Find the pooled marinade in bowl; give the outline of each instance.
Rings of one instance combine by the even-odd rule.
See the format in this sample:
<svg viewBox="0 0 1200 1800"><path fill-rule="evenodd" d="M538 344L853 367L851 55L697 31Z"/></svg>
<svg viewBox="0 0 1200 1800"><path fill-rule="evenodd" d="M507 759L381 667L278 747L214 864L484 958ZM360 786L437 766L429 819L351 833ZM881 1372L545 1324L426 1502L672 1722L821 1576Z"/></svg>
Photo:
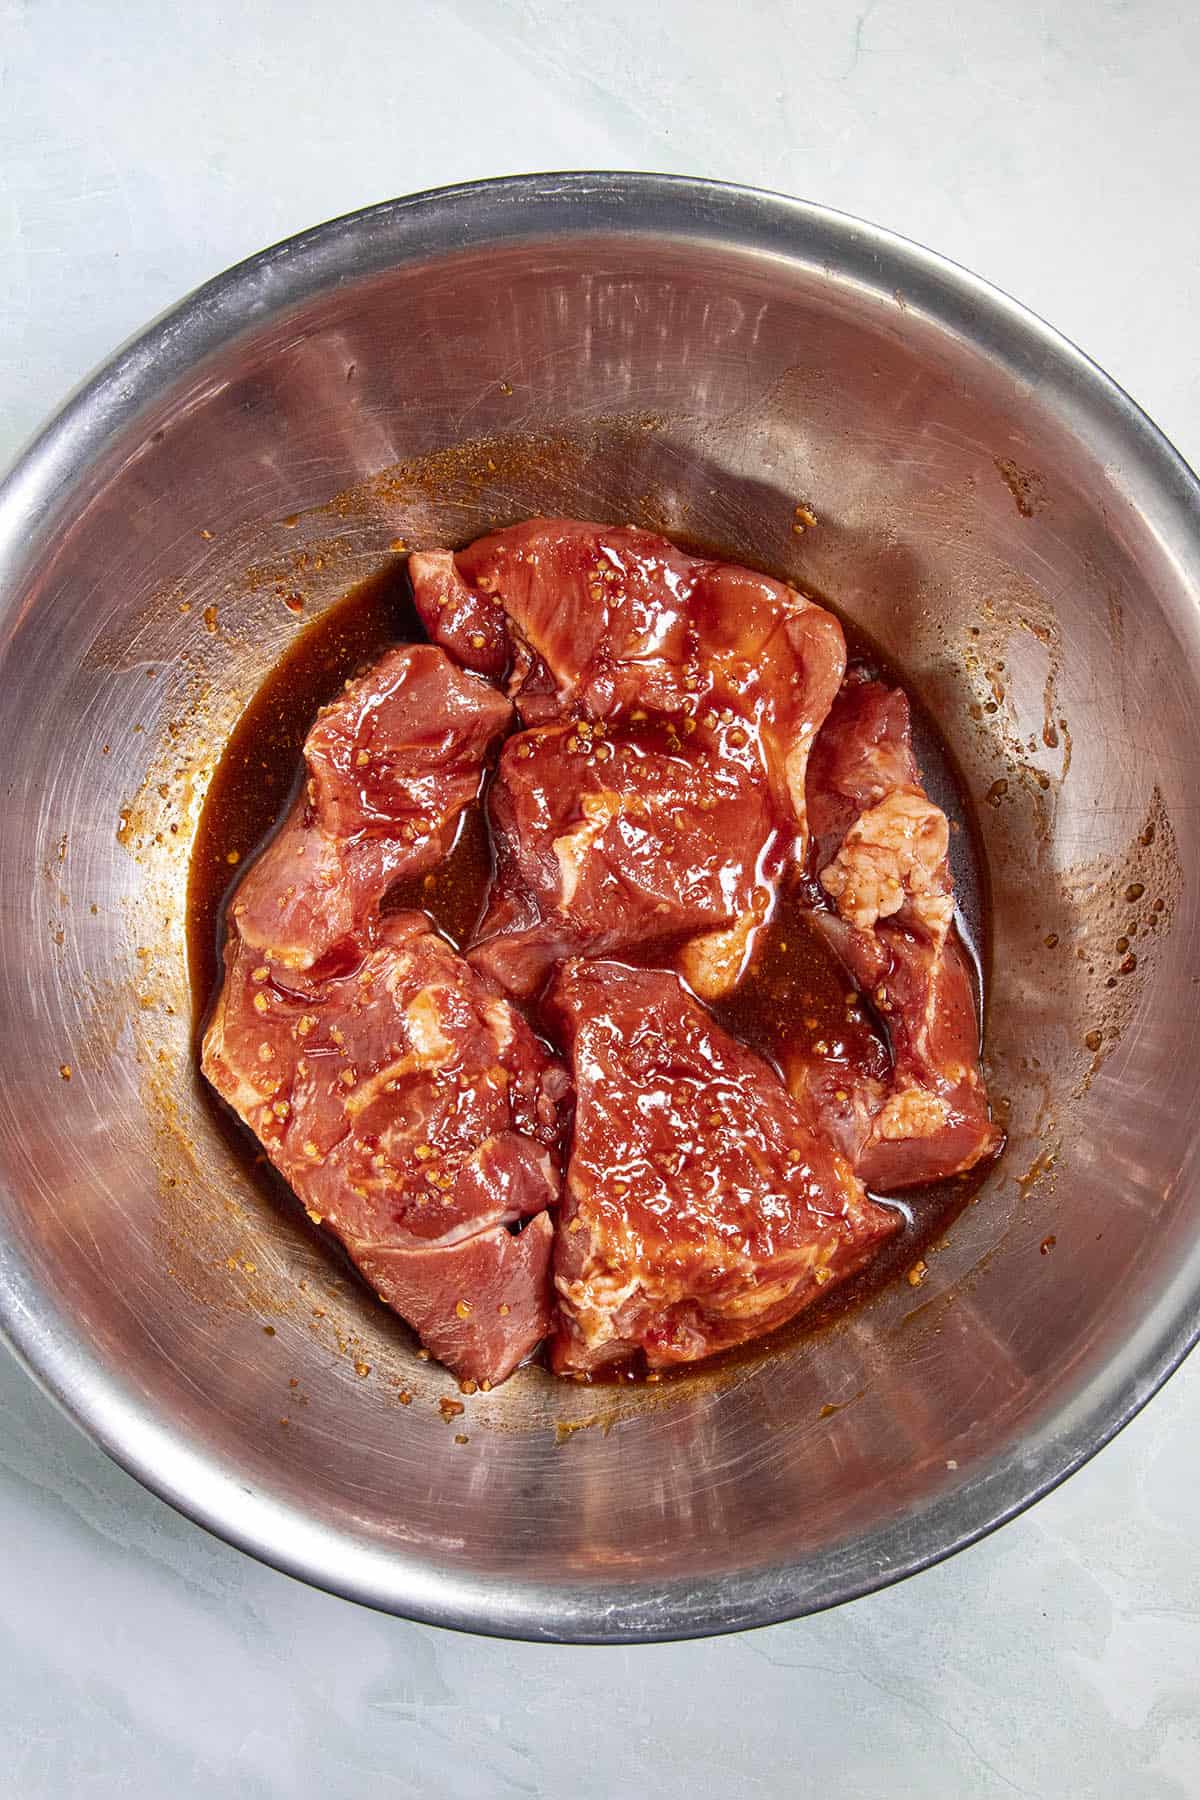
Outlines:
<svg viewBox="0 0 1200 1800"><path fill-rule="evenodd" d="M956 925L948 817L922 783L906 694L848 651L835 615L780 581L687 552L641 529L537 519L452 552L413 553L408 574L425 641L376 645L307 731L302 778L278 827L232 889L225 908L224 975L203 1036L202 1069L306 1207L426 1347L461 1378L496 1385L545 1341L554 1371L581 1378L688 1364L762 1337L880 1260L904 1232L905 1212L888 1198L977 1171L1001 1148L980 1071L976 971Z"/></svg>

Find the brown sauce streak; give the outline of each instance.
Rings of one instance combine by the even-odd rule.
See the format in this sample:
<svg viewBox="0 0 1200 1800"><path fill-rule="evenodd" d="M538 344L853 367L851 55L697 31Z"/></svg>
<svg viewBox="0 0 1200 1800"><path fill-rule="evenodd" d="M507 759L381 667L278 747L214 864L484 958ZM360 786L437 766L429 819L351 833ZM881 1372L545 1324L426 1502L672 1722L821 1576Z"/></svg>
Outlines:
<svg viewBox="0 0 1200 1800"><path fill-rule="evenodd" d="M445 861L433 872L397 882L385 899L382 911L423 910L429 914L446 937L459 949L470 940L482 916L493 867L491 844L483 805L473 806L461 816L453 848Z"/></svg>
<svg viewBox="0 0 1200 1800"><path fill-rule="evenodd" d="M226 908L233 889L287 810L301 780L303 743L319 709L394 643L424 640L403 564L399 561L346 595L298 636L240 717L214 775L198 825L189 875L187 937L196 1051L220 984ZM775 1064L799 1028L814 1037L836 1037L844 1028L847 975L801 917L799 902L784 896L758 943L754 964L734 996L713 1008L721 1024ZM827 1325L912 1267L936 1244L985 1179L991 1165L882 1203L898 1211L902 1229L866 1269L776 1332L694 1366L661 1373L665 1382L738 1365ZM951 859L964 938L973 960L981 1015L986 986L988 906L986 867L965 786L935 725L912 692L862 635L846 628L849 655L910 694L915 750L928 790L952 821ZM482 914L492 870L491 846L483 807L465 814L451 854L437 871L397 884L385 902L385 910L423 909L456 947L466 943ZM272 1166L249 1129L202 1083L212 1117L253 1182L304 1226L291 1189ZM640 1379L637 1366L603 1372L602 1381ZM354 1266L324 1232L314 1232L347 1270Z"/></svg>

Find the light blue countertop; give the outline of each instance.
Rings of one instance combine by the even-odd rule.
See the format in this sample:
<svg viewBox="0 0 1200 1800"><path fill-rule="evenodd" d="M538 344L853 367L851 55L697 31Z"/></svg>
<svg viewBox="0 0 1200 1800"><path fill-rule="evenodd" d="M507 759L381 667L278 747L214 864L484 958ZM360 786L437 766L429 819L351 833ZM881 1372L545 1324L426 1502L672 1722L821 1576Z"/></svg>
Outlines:
<svg viewBox="0 0 1200 1800"><path fill-rule="evenodd" d="M441 5L198 4L178 22L161 5L0 0L0 463L111 347L194 284L270 241L369 200L483 174L566 167L666 168L775 187L861 214L930 244L1017 294L1086 348L1140 400L1194 464L1200 463L1200 131L1195 110L1200 14L1175 0L1083 5L753 0L737 8L701 0L448 0ZM374 1615L304 1588L211 1539L144 1492L77 1433L0 1350L0 1793L24 1799L441 1796L716 1797L1096 1796L1164 1800L1200 1795L1200 1362L1185 1368L1113 1446L1031 1513L947 1565L836 1613L731 1639L639 1649L554 1649L470 1639Z"/></svg>

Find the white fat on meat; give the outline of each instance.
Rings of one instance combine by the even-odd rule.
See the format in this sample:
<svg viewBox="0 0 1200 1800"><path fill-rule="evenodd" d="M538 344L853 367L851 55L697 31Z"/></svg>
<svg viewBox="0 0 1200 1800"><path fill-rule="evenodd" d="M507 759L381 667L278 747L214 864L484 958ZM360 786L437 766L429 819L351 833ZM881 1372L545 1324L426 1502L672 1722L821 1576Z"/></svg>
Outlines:
<svg viewBox="0 0 1200 1800"><path fill-rule="evenodd" d="M905 908L939 942L945 939L953 919L953 895L947 891L946 863L950 832L946 815L917 789L899 787L855 820L831 864L820 872L820 882L836 903L840 917L864 932Z"/></svg>
<svg viewBox="0 0 1200 1800"><path fill-rule="evenodd" d="M685 945L679 956L678 969L693 991L702 999L711 1001L731 992L738 984L746 968L754 933L762 921L758 911L744 912L730 927L698 935Z"/></svg>
<svg viewBox="0 0 1200 1800"><path fill-rule="evenodd" d="M508 1002L502 999L492 999L483 1004L482 1012L495 1037L498 1056L503 1056L515 1037L512 1009Z"/></svg>
<svg viewBox="0 0 1200 1800"><path fill-rule="evenodd" d="M429 987L417 994L404 1010L405 1023L415 1057L422 1067L439 1067L453 1056L454 1046L442 1030L437 988Z"/></svg>
<svg viewBox="0 0 1200 1800"><path fill-rule="evenodd" d="M552 846L559 865L562 889L558 904L560 911L568 910L574 898L586 858L613 820L619 816L627 803L619 795L607 789L598 793L582 795L580 804L584 817L582 823L572 831L555 838Z"/></svg>
<svg viewBox="0 0 1200 1800"><path fill-rule="evenodd" d="M263 1058L264 1081L261 1087L250 1080L246 1069L237 1058L228 1054L225 1039L225 1005L223 994L206 1033L205 1055L213 1067L220 1069L222 1077L221 1095L244 1121L253 1127L253 1118L260 1108L268 1108L279 1085L269 1077L269 1062L274 1057Z"/></svg>
<svg viewBox="0 0 1200 1800"><path fill-rule="evenodd" d="M949 1106L943 1098L927 1089L911 1087L893 1095L888 1099L875 1121L873 1131L876 1138L893 1141L932 1136L948 1125L951 1115Z"/></svg>

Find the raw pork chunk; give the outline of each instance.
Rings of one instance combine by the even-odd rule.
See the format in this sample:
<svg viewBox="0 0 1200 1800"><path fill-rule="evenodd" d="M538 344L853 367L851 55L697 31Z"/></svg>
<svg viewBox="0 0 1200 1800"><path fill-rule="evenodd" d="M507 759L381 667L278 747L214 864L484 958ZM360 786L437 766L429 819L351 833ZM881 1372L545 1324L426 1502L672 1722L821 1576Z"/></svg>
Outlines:
<svg viewBox="0 0 1200 1800"><path fill-rule="evenodd" d="M293 807L231 903L230 915L242 940L295 970L309 969L345 939L354 939L393 883L435 867L449 852L462 810L478 797L491 744L512 724L512 709L490 684L459 669L443 651L431 645L405 645L389 652L318 715L304 747L306 779Z"/></svg>
<svg viewBox="0 0 1200 1800"><path fill-rule="evenodd" d="M897 1217L868 1198L842 1155L811 1130L772 1068L721 1029L673 974L601 961L566 962L551 991L550 1004L572 1053L577 1096L575 1130L554 1262L560 1321L552 1343L552 1365L562 1373L587 1373L642 1352L651 1368L693 1361L761 1335L786 1321L863 1265L896 1229Z"/></svg>
<svg viewBox="0 0 1200 1800"><path fill-rule="evenodd" d="M602 955L654 939L681 939L680 969L697 992L712 999L733 987L747 965L756 929L769 912L786 851L805 852L806 763L814 736L837 691L845 666L845 644L837 619L792 588L742 568L690 555L647 531L575 521L537 520L479 540L464 551L414 554L409 565L418 609L432 637L469 668L505 684L526 726L565 721L573 728L551 740L536 739L506 755L492 815L500 850L494 904L479 934L489 942L484 964L522 993L563 949ZM635 873L620 903L609 906L620 862L632 856L646 869L652 845L670 843L677 868L684 834L704 842L714 859L703 883L650 894ZM518 760L535 752L545 768L551 753L595 760L572 808L570 767L556 776L552 819L528 802L533 773ZM561 880L554 875L555 841L570 842ZM695 811L710 799L721 817L699 822Z"/></svg>
<svg viewBox="0 0 1200 1800"><path fill-rule="evenodd" d="M808 766L807 793L811 834L810 866L829 905L813 909L809 920L835 951L857 989L870 1001L890 1040L892 1069L884 1076L874 1059L857 1068L829 1064L806 1048L785 1058L788 1085L813 1125L830 1135L873 1191L887 1193L962 1173L999 1151L1003 1136L991 1119L979 1061L980 1036L968 959L954 924L948 820L924 791L912 748L909 706L904 693L856 674L847 680L820 732Z"/></svg>
<svg viewBox="0 0 1200 1800"><path fill-rule="evenodd" d="M569 955L609 955L638 946L657 946L665 956L677 948L692 985L705 995L735 984L748 950L752 924L767 913L782 850L766 792L739 758L745 751L686 747L670 721L659 719L610 740L603 722L549 725L520 734L506 743L490 795L490 816L498 863L489 906L476 934L470 959L519 996L538 991L553 964Z"/></svg>
<svg viewBox="0 0 1200 1800"><path fill-rule="evenodd" d="M556 1153L569 1083L563 1069L504 997L441 939L421 913L396 913L380 922L372 942L323 972L298 971L231 935L226 952L226 981L204 1041L203 1072L255 1134L315 1221L337 1235L370 1285L413 1326L428 1350L461 1376L501 1382L547 1332L550 1315L551 1208L560 1195Z"/></svg>

